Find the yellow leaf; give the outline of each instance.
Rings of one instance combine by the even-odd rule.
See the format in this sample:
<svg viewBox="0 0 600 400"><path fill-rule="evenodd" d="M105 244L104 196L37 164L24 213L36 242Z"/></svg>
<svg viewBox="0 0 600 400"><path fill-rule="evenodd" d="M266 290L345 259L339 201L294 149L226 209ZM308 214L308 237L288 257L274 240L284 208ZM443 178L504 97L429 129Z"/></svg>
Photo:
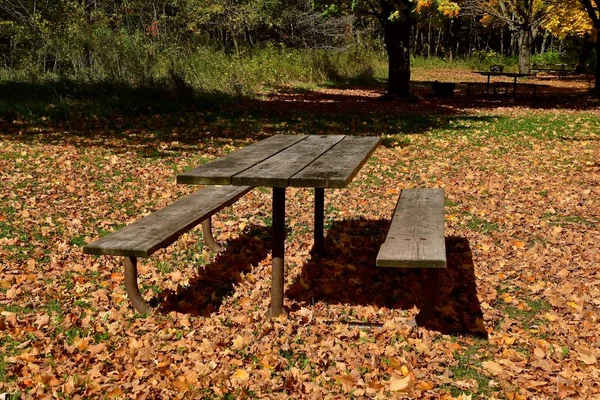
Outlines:
<svg viewBox="0 0 600 400"><path fill-rule="evenodd" d="M544 316L547 320L551 322L555 322L557 320L557 316L553 314L549 313L544 314Z"/></svg>
<svg viewBox="0 0 600 400"><path fill-rule="evenodd" d="M232 348L238 350L244 348L246 344L246 340L243 336L239 335L237 335L236 338L233 339L233 344Z"/></svg>
<svg viewBox="0 0 600 400"><path fill-rule="evenodd" d="M409 373L409 371L407 367L403 365L401 368L401 371L403 376L407 376Z"/></svg>
<svg viewBox="0 0 600 400"><path fill-rule="evenodd" d="M569 301L568 303L567 301L567 305L571 307L576 309L580 307L578 305L577 303L573 301Z"/></svg>
<svg viewBox="0 0 600 400"><path fill-rule="evenodd" d="M410 376L408 376L401 378L397 378L393 376L390 379L390 391L402 391L406 390L409 386L410 382Z"/></svg>
<svg viewBox="0 0 600 400"><path fill-rule="evenodd" d="M249 379L249 373L246 371L242 369L238 369L231 377L233 379L237 379L243 381L245 381Z"/></svg>
<svg viewBox="0 0 600 400"><path fill-rule="evenodd" d="M508 345L511 345L515 343L516 339L517 338L506 336L504 336L503 339L504 343Z"/></svg>

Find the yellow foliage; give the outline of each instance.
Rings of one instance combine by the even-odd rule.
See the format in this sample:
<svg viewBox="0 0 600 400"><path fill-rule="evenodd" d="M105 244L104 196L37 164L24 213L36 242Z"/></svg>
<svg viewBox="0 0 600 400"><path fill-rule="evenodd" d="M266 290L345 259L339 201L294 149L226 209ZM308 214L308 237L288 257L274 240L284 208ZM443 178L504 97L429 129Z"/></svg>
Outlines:
<svg viewBox="0 0 600 400"><path fill-rule="evenodd" d="M592 33L592 23L590 18L580 2L575 0L564 0L551 5L552 9L548 16L542 25L542 27L551 33L561 38L569 36L582 36L586 33Z"/></svg>
<svg viewBox="0 0 600 400"><path fill-rule="evenodd" d="M440 13L447 17L452 18L457 17L460 10L460 6L456 2L449 0L437 0L437 8ZM436 3L432 0L417 0L417 4L415 10L418 14L419 13L426 9L433 7Z"/></svg>

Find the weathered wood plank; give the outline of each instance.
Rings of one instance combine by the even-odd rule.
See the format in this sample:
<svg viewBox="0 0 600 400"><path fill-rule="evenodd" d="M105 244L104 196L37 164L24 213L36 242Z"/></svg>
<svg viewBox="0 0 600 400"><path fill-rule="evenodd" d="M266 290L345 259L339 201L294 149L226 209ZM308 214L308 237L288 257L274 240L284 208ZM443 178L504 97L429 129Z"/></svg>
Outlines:
<svg viewBox="0 0 600 400"><path fill-rule="evenodd" d="M189 171L183 172L177 176L177 183L186 184L208 184L227 185L231 184L231 177L250 168L300 141L304 140L309 137L305 135L276 135L248 146L240 149L226 156L197 167Z"/></svg>
<svg viewBox="0 0 600 400"><path fill-rule="evenodd" d="M148 257L157 250L171 244L182 234L191 229L203 220L227 206L232 204L253 188L245 186L211 186L199 190L178 200L174 203L96 241L83 247L84 252L88 254L140 257Z"/></svg>
<svg viewBox="0 0 600 400"><path fill-rule="evenodd" d="M290 186L301 187L330 188L342 188L348 185L377 147L380 141L379 137L366 137L346 136L343 140L339 142L328 151L290 179Z"/></svg>
<svg viewBox="0 0 600 400"><path fill-rule="evenodd" d="M253 167L239 174L235 175L232 179L233 185L267 186L274 187L284 187L289 186L289 181L291 177L303 169L345 137L342 135L332 135L328 136L310 136L304 140L284 150Z"/></svg>
<svg viewBox="0 0 600 400"><path fill-rule="evenodd" d="M403 189L399 199L384 243L379 250L376 261L376 266L387 267L446 268L446 256L444 230L444 190L440 188L428 188L426 189Z"/></svg>

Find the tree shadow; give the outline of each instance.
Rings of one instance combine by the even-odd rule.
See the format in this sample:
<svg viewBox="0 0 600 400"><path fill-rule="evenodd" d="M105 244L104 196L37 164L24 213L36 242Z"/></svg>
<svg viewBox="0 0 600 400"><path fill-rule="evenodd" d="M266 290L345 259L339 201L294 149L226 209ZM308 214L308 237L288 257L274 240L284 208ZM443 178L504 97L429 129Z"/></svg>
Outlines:
<svg viewBox="0 0 600 400"><path fill-rule="evenodd" d="M228 241L225 250L219 253L211 263L198 269L196 273L190 280L188 285L180 288L176 291L166 290L157 298L153 299L152 303L159 303L158 312L165 313L176 311L180 313L202 316L208 316L212 313L218 311L222 304L224 298L229 297L235 290L235 284L241 282L241 273L247 273L262 260L266 257L270 250L271 238L271 229L263 226L253 225L246 228L238 237Z"/></svg>
<svg viewBox="0 0 600 400"><path fill-rule="evenodd" d="M491 96L484 93L466 93L466 87L458 85L453 98L431 97L431 81L412 81L413 96L408 99L384 102L385 87L378 83L368 87L343 85L343 90L326 89L314 90L281 88L259 98L246 98L209 93L198 93L188 99L181 99L167 89L129 87L125 85L58 82L56 87L47 84L0 83L0 128L2 139L21 142L38 141L49 144L71 144L80 147L103 147L119 154L132 152L146 158L165 158L177 156L182 150L210 155L223 146L242 146L278 134L343 134L363 136L375 135L394 140L383 141L383 145L395 147L405 142L403 136L429 133L433 129L462 130L476 122L495 120L494 116L473 115L472 110L512 106L536 109L596 109L600 102L583 89L551 86L540 88L536 96Z"/></svg>
<svg viewBox="0 0 600 400"><path fill-rule="evenodd" d="M74 144L80 147L100 146L121 153L135 151L142 157L159 158L171 157L180 150L207 151L225 145L243 146L276 134L344 134L368 136L422 134L434 128L453 129L447 117L454 116L471 120L488 118L467 115L455 108L431 103L424 109L421 104L412 102L386 102L379 100L385 92L376 90L317 91L298 89L283 89L260 98L216 98L215 94L199 94L186 101L174 98L169 90L163 89L91 84L58 82L56 88L48 83L6 83L0 84L0 92L5 93L0 100L0 129L4 139L22 142L39 141L49 144ZM166 152L163 148L166 143L169 148Z"/></svg>
<svg viewBox="0 0 600 400"><path fill-rule="evenodd" d="M426 271L421 269L379 268L375 267L375 261L380 244L384 241L389 222L385 220L375 220L358 219L352 220L335 221L327 233L324 244L328 254L325 258L313 257L305 264L299 277L286 292L286 296L307 304L321 301L329 304L366 305L401 310L409 310L415 307L422 309L424 305ZM438 304L432 317L421 326L447 334L459 334L476 336L487 338L487 332L483 324L483 314L478 300L471 249L467 239L460 237L446 237L447 267L440 271L440 292Z"/></svg>

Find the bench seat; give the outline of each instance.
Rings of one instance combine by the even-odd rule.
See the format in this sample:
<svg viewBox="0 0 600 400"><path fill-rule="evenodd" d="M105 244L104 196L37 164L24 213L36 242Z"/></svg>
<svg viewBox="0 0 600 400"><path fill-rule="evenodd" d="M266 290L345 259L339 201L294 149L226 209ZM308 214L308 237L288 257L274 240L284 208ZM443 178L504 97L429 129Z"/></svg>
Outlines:
<svg viewBox="0 0 600 400"><path fill-rule="evenodd" d="M203 236L206 245L214 251L222 250L213 238L211 228L211 216L223 208L232 204L253 188L249 186L228 186L208 186L182 198L164 208L152 213L137 221L123 228L84 246L83 250L85 254L120 256L124 256L125 276L125 284L128 295L135 309L142 313L147 313L152 309L141 297L137 284L137 257L148 257L159 249L167 247L175 241L184 233L190 230L202 222Z"/></svg>
<svg viewBox="0 0 600 400"><path fill-rule="evenodd" d="M376 259L376 266L381 267L412 268L423 268L427 269L426 295L425 306L421 311L419 316L424 320L429 319L436 305L439 288L439 271L447 266L444 227L444 188L417 188L415 189L403 189L398 201L384 242L381 246Z"/></svg>

